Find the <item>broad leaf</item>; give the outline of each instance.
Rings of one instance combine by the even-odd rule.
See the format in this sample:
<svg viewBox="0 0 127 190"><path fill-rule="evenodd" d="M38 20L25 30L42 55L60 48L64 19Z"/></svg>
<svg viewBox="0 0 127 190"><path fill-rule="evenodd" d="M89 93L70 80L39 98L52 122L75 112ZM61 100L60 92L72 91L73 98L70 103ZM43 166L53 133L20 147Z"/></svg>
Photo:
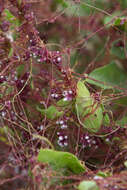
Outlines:
<svg viewBox="0 0 127 190"><path fill-rule="evenodd" d="M107 89L113 88L115 86L119 86L123 88L126 87L127 81L127 73L114 61L109 64L102 67L96 69L89 74L89 78L90 77L94 79L99 81L98 82L93 80L87 79L86 81L91 84L93 84L102 88ZM103 82L105 84L103 84L99 82Z"/></svg>
<svg viewBox="0 0 127 190"><path fill-rule="evenodd" d="M78 189L79 190L99 190L99 188L96 183L95 181L83 181L79 184Z"/></svg>
<svg viewBox="0 0 127 190"><path fill-rule="evenodd" d="M42 115L47 117L49 119L54 119L62 115L63 115L63 111L59 111L56 107L51 105L52 106L50 106L46 109L42 109L38 107L37 106L37 110L41 112Z"/></svg>
<svg viewBox="0 0 127 190"><path fill-rule="evenodd" d="M82 126L91 132L97 132L100 128L102 123L103 117L103 111L101 105L98 106L97 103L94 103L94 99L90 96L90 94L88 90L82 81L79 81L77 84L77 91L76 104L77 116L79 120L80 124L82 124Z"/></svg>
<svg viewBox="0 0 127 190"><path fill-rule="evenodd" d="M62 168L66 170L66 169L70 170L74 173L77 174L83 172L85 172L85 168L80 162L77 157L72 154L68 152L57 151L49 149L41 149L40 151L37 159L41 162L50 164L53 168L57 170L62 169Z"/></svg>
<svg viewBox="0 0 127 190"><path fill-rule="evenodd" d="M52 106L50 106L46 109L42 109L38 107L37 106L37 110L41 112L43 116L47 115L45 116L49 119L54 119L60 117L62 115L63 115L64 112L63 112L65 108L69 106L70 105L71 105L70 101L64 101L64 99L60 99L60 100L56 102L56 106L50 105Z"/></svg>
<svg viewBox="0 0 127 190"><path fill-rule="evenodd" d="M13 26L14 28L20 26L21 23L20 22L8 9L5 9L4 11L6 20L10 22L12 25L13 23Z"/></svg>

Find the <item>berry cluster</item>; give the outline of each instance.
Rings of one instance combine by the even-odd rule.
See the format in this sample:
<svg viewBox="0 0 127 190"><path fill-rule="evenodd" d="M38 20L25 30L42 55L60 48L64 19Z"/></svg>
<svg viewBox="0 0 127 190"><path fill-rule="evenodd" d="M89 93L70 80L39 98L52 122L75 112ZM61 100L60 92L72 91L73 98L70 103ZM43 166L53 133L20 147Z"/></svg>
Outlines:
<svg viewBox="0 0 127 190"><path fill-rule="evenodd" d="M101 142L99 138L89 135L91 134L85 133L81 135L80 138L80 143L82 147L83 148L87 148L94 147L96 150L98 148Z"/></svg>
<svg viewBox="0 0 127 190"><path fill-rule="evenodd" d="M63 95L64 99L62 100L67 101L71 101L73 99L74 95L72 90L71 89L63 91Z"/></svg>
<svg viewBox="0 0 127 190"><path fill-rule="evenodd" d="M59 131L58 133L57 131L58 141L57 142L60 147L64 147L68 145L68 138L67 131L68 127L67 122L68 118L66 117L64 117L63 120L56 121L57 126L60 128Z"/></svg>

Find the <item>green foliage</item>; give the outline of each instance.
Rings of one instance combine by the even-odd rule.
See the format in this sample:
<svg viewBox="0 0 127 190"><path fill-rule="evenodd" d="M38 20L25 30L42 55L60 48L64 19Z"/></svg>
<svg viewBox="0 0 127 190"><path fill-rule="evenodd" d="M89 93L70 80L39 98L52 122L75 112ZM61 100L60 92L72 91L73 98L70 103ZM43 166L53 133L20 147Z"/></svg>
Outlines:
<svg viewBox="0 0 127 190"><path fill-rule="evenodd" d="M9 57L11 57L13 54L13 48L10 48L10 50L8 56Z"/></svg>
<svg viewBox="0 0 127 190"><path fill-rule="evenodd" d="M111 173L110 172L106 172L105 170L105 172L101 171L98 171L97 176L106 177L112 176L111 175Z"/></svg>
<svg viewBox="0 0 127 190"><path fill-rule="evenodd" d="M108 27L112 26L113 20L113 16L105 16L104 21L104 25L105 23L106 27Z"/></svg>
<svg viewBox="0 0 127 190"><path fill-rule="evenodd" d="M11 25L12 23L11 28L14 28L20 26L21 23L20 22L8 9L5 9L4 11L5 15L5 19L11 23Z"/></svg>
<svg viewBox="0 0 127 190"><path fill-rule="evenodd" d="M99 185L103 189L106 183L110 188L114 188L115 172L123 170L123 164L127 168L127 162L125 157L126 145L126 136L127 117L126 113L127 97L127 86L126 45L127 19L126 14L127 0L119 0L113 1L101 0L75 0L33 1L25 1L21 0L13 1L10 0L6 2L2 1L0 7L0 67L1 71L0 80L0 96L1 100L0 107L0 142L11 147L6 153L7 161L0 165L2 169L6 162L10 165L13 161L17 163L12 176L16 176L19 160L24 166L20 168L27 170L28 166L31 170L28 175L34 180L35 189L55 189L55 184L57 188L66 189L66 184L78 190L99 190ZM90 177L88 181L82 181L77 188L76 186L85 174ZM94 175L104 181L104 185L93 181ZM126 182L122 179L122 183L118 183L118 190L122 185L126 186ZM40 150L36 159L35 155L39 147L46 148ZM86 162L88 169L80 162L80 159ZM110 167L112 167L113 174L110 173ZM35 164L31 168L31 161ZM109 178L112 174L111 183ZM53 91L57 96L52 95ZM37 160L42 163L36 163Z"/></svg>
<svg viewBox="0 0 127 190"><path fill-rule="evenodd" d="M54 105L52 105L45 109L42 109L37 106L37 110L41 112L42 115L47 117L49 119L55 119L63 115L64 111L65 108L70 106L71 105L70 102L66 101L63 100L65 99L63 99L59 100L56 104L56 106Z"/></svg>
<svg viewBox="0 0 127 190"><path fill-rule="evenodd" d="M72 154L68 152L57 151L49 149L41 149L38 155L38 161L42 162L43 163L47 163L51 165L54 169L58 170L63 168L65 170L69 170L76 174L78 174L84 172L85 172L85 168L80 162L77 158L77 157Z"/></svg>
<svg viewBox="0 0 127 190"><path fill-rule="evenodd" d="M79 184L78 189L79 190L99 190L99 188L96 183L95 181L83 181Z"/></svg>
<svg viewBox="0 0 127 190"><path fill-rule="evenodd" d="M90 95L89 91L88 90L82 81L79 81L77 84L77 90L76 105L77 115L81 124L83 125L83 127L87 129L91 132L96 132L100 129L103 118L103 111L101 105L98 106L97 104L93 105L94 104L94 100ZM92 110L94 110L93 114L92 111ZM84 120L85 115L86 117ZM87 116L88 114L88 118Z"/></svg>
<svg viewBox="0 0 127 190"><path fill-rule="evenodd" d="M42 116L45 116L49 119L54 119L61 116L62 114L63 116L63 111L59 111L56 107L51 105L52 106L50 106L46 109L41 109L38 107L37 106L37 110L41 112Z"/></svg>
<svg viewBox="0 0 127 190"><path fill-rule="evenodd" d="M110 123L110 119L108 113L105 113L103 116L103 124L104 126L108 126ZM103 103L101 106L103 112L104 114L105 110Z"/></svg>
<svg viewBox="0 0 127 190"><path fill-rule="evenodd" d="M114 87L115 86L120 86L120 87L122 86L123 88L126 87L127 79L127 73L123 70L120 65L115 62L113 60L111 63L106 65L102 67L100 67L92 71L89 75L89 77L93 78L94 79L98 81L96 81L88 79L86 81L91 84L93 84L100 87L104 89L109 89ZM101 81L100 83L98 82ZM103 82L104 84L101 83Z"/></svg>

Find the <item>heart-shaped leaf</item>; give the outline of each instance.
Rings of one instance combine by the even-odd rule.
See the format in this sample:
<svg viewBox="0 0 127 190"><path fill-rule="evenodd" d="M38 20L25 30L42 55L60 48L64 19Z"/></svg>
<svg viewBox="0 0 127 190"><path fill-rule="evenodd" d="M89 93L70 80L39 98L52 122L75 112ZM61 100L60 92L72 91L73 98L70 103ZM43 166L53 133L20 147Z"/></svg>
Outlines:
<svg viewBox="0 0 127 190"><path fill-rule="evenodd" d="M42 115L47 117L49 119L54 119L62 115L63 113L63 111L59 111L55 106L52 105L50 106L46 109L42 109L38 107L37 106L37 110L41 112Z"/></svg>
<svg viewBox="0 0 127 190"><path fill-rule="evenodd" d="M95 181L83 181L79 184L78 189L79 190L99 190L99 188L96 183Z"/></svg>
<svg viewBox="0 0 127 190"><path fill-rule="evenodd" d="M109 64L102 67L96 69L92 71L89 75L89 77L93 78L94 79L99 81L95 81L90 79L86 79L87 82L94 85L98 86L105 89L109 89L114 87L115 86L119 86L123 88L126 87L127 81L127 73L114 61ZM100 83L103 82L104 84Z"/></svg>
<svg viewBox="0 0 127 190"><path fill-rule="evenodd" d="M101 105L97 105L97 103L94 103L94 99L90 96L90 94L88 90L82 81L79 81L77 84L77 91L76 104L77 116L79 120L80 124L82 124L83 127L87 129L91 132L96 132L100 129L103 118L103 111Z"/></svg>
<svg viewBox="0 0 127 190"><path fill-rule="evenodd" d="M38 155L38 161L45 163L47 163L51 165L54 169L58 170L62 168L66 170L66 169L70 170L74 173L77 174L83 172L85 172L85 168L80 162L77 157L72 154L68 152L57 151L49 149L41 149Z"/></svg>

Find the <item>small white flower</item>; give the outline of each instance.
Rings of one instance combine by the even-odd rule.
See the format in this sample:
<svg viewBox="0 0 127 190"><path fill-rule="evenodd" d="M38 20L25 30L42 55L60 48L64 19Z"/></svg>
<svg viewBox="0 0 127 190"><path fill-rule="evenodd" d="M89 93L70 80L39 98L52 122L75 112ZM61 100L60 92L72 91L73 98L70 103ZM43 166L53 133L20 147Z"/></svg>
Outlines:
<svg viewBox="0 0 127 190"><path fill-rule="evenodd" d="M67 135L63 138L68 139L68 136Z"/></svg>
<svg viewBox="0 0 127 190"><path fill-rule="evenodd" d="M85 136L85 139L89 139L89 136Z"/></svg>
<svg viewBox="0 0 127 190"><path fill-rule="evenodd" d="M106 138L105 141L108 142L111 140L108 138Z"/></svg>
<svg viewBox="0 0 127 190"><path fill-rule="evenodd" d="M65 129L69 126L63 124L62 126L61 124L61 129Z"/></svg>
<svg viewBox="0 0 127 190"><path fill-rule="evenodd" d="M58 94L55 94L55 98L58 98Z"/></svg>
<svg viewBox="0 0 127 190"><path fill-rule="evenodd" d="M55 95L56 94L51 94L51 97L54 97Z"/></svg>
<svg viewBox="0 0 127 190"><path fill-rule="evenodd" d="M60 62L61 62L61 57L57 57L57 61Z"/></svg>
<svg viewBox="0 0 127 190"><path fill-rule="evenodd" d="M62 100L64 101L68 101L68 98L66 97Z"/></svg>
<svg viewBox="0 0 127 190"><path fill-rule="evenodd" d="M40 125L40 130L43 130L44 128L44 126L42 125Z"/></svg>
<svg viewBox="0 0 127 190"><path fill-rule="evenodd" d="M72 94L72 90L69 90L68 93L71 94Z"/></svg>
<svg viewBox="0 0 127 190"><path fill-rule="evenodd" d="M64 124L64 122L65 121L61 120L60 119L59 124Z"/></svg>
<svg viewBox="0 0 127 190"><path fill-rule="evenodd" d="M1 113L2 117L5 117L6 113L7 112L3 111Z"/></svg>
<svg viewBox="0 0 127 190"><path fill-rule="evenodd" d="M63 136L59 136L59 140L63 140Z"/></svg>
<svg viewBox="0 0 127 190"><path fill-rule="evenodd" d="M37 62L41 62L41 59L37 59Z"/></svg>

